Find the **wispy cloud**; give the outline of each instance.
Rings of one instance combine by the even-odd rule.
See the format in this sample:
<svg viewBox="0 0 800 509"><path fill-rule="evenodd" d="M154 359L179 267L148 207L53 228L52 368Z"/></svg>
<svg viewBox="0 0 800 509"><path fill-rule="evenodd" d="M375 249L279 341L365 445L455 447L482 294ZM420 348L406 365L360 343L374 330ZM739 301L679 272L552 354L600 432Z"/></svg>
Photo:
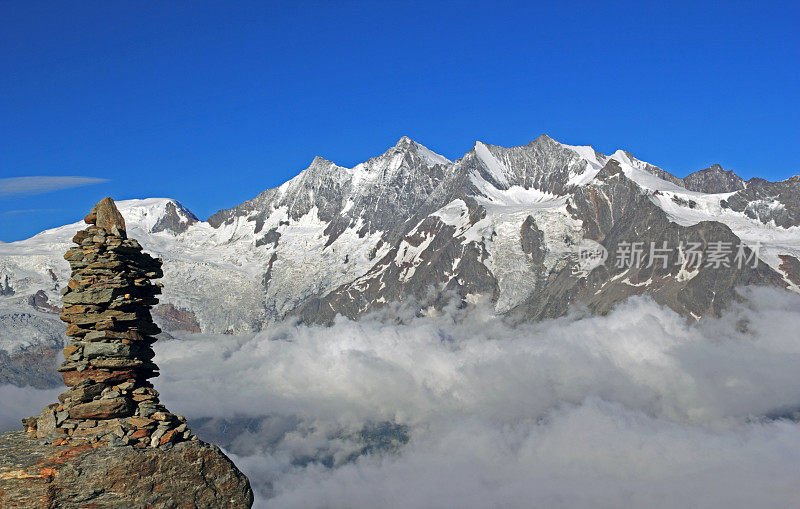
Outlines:
<svg viewBox="0 0 800 509"><path fill-rule="evenodd" d="M0 198L18 195L26 195L39 194L54 191L97 184L107 182L109 179L75 176L30 176L26 177L17 177L0 179Z"/></svg>
<svg viewBox="0 0 800 509"><path fill-rule="evenodd" d="M4 216L10 216L28 214L59 212L63 209L55 209L39 208L37 209L17 209L5 211L0 214Z"/></svg>

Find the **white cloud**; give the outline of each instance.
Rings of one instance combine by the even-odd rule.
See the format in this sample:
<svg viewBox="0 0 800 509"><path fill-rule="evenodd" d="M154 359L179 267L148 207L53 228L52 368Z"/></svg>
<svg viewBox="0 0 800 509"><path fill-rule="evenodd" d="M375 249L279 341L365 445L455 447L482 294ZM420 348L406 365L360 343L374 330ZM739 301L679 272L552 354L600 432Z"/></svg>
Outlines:
<svg viewBox="0 0 800 509"><path fill-rule="evenodd" d="M108 182L108 179L76 176L30 176L26 177L17 177L0 179L0 197L6 197L16 195L26 195L39 194L54 191Z"/></svg>
<svg viewBox="0 0 800 509"><path fill-rule="evenodd" d="M39 390L28 387L18 387L11 385L0 385L0 431L22 428L21 419L23 418L40 414L44 406L55 401L57 396L64 389Z"/></svg>
<svg viewBox="0 0 800 509"><path fill-rule="evenodd" d="M692 327L676 314L644 298L632 298L605 318L579 315L512 328L480 308L452 310L437 318L407 318L402 326L379 315L357 322L342 320L329 328L284 323L249 337L193 335L155 343L162 376L155 381L163 400L173 411L188 415L200 433L220 440L254 484L260 507L717 507L790 506L796 502L800 457L800 343L800 296L775 290L749 289L748 303L737 306L721 318ZM380 422L395 423L381 433Z"/></svg>

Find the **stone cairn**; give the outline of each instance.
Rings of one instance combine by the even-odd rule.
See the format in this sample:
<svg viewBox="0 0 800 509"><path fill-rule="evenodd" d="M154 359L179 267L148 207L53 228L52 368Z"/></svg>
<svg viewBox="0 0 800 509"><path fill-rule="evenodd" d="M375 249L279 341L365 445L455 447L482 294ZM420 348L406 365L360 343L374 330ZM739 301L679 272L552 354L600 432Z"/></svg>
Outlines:
<svg viewBox="0 0 800 509"><path fill-rule="evenodd" d="M197 439L188 428L184 417L170 413L158 400L158 394L148 379L158 376L158 367L152 361L154 354L152 346L160 329L152 320L150 309L156 302L162 285L150 281L162 277L161 261L144 252L137 240L127 238L124 219L110 198L105 198L94 207L84 220L89 226L75 235L73 241L79 246L70 248L64 256L72 268L71 280L63 290L63 308L61 319L66 323L71 342L63 351L65 359L59 370L68 389L58 396L60 403L47 406L39 416L23 419L28 434L52 445L107 444L114 446L153 447L170 448L173 443Z"/></svg>

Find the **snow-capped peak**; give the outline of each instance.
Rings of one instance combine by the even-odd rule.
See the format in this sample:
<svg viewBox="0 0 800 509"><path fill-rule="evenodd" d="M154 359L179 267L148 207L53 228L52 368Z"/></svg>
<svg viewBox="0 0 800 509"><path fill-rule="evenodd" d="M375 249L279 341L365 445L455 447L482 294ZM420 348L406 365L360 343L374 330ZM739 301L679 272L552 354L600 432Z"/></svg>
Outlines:
<svg viewBox="0 0 800 509"><path fill-rule="evenodd" d="M404 149L413 149L417 154L428 167L432 167L438 164L447 165L451 163L451 161L445 157L434 152L425 146L405 136L402 136L394 147Z"/></svg>
<svg viewBox="0 0 800 509"><path fill-rule="evenodd" d="M117 202L117 207L126 219L136 225L136 227L144 230L149 233L155 233L166 231L173 233L179 233L184 231L192 224L197 222L198 218L178 201L166 198L148 198L146 199L134 199Z"/></svg>
<svg viewBox="0 0 800 509"><path fill-rule="evenodd" d="M173 235L181 233L193 224L198 222L198 218L189 210L176 200L167 198L149 198L116 201L116 205L126 221L129 235L134 236L139 236L162 232L168 232ZM21 250L31 252L32 246L42 249L46 252L54 244L60 245L67 241L78 230L87 227L82 219L73 223L43 231L31 238L15 242L4 244L4 250L0 250L0 255L13 254Z"/></svg>
<svg viewBox="0 0 800 509"><path fill-rule="evenodd" d="M415 142L409 138L406 136L402 136L395 145L395 147L406 147Z"/></svg>

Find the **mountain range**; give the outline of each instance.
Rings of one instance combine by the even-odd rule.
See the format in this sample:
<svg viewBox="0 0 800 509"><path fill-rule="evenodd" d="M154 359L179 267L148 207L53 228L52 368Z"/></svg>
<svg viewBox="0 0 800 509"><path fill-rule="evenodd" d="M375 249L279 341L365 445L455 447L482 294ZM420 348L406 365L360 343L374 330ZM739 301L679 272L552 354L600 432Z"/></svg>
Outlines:
<svg viewBox="0 0 800 509"><path fill-rule="evenodd" d="M164 261L164 292L155 317L164 330L237 334L258 331L284 318L328 325L339 315L353 319L396 304L413 305L418 313L437 313L446 305L468 306L483 302L513 322L559 317L577 307L604 314L629 296L644 294L693 320L718 313L737 298L736 287L761 283L800 292L800 176L776 183L757 178L745 180L716 164L681 178L621 150L605 156L589 146L569 146L542 135L527 145L508 148L478 142L461 158L453 162L405 136L381 155L348 169L318 156L294 178L233 208L221 210L203 222L176 200L153 198L117 202L131 236ZM69 278L69 266L62 256L82 222L47 230L27 240L0 244L0 358L0 382L32 380L32 373L47 380L38 358L55 355L65 339L59 318L60 290ZM608 257L590 271L581 271L581 252L587 246L601 247ZM704 262L692 264L686 255L692 245L705 254ZM730 260L711 264L712 251L729 250ZM618 263L638 247L642 263ZM733 263L737 253L748 263Z"/></svg>

